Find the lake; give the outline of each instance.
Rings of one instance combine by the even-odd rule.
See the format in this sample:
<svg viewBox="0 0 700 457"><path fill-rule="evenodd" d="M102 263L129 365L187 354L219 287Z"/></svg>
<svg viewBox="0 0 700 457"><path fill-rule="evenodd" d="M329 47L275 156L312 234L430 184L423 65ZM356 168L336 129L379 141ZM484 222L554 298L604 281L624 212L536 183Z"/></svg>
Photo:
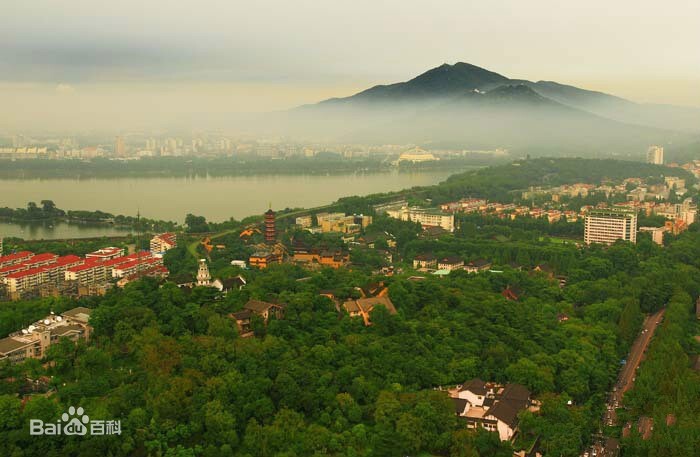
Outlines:
<svg viewBox="0 0 700 457"><path fill-rule="evenodd" d="M152 178L146 177L78 179L0 179L0 207L25 207L28 201L53 200L57 207L66 210L101 210L115 214L134 215L139 211L143 217L182 222L188 213L204 216L211 221L219 222L231 218L241 219L247 216L263 213L271 204L273 209L317 206L333 202L343 196L372 194L437 183L460 170L440 170L421 172L392 172L313 175L259 175L253 176ZM54 227L49 224L28 224L24 226L0 222L0 236L17 236L27 239L49 239L124 234L115 227L58 223Z"/></svg>
<svg viewBox="0 0 700 457"><path fill-rule="evenodd" d="M122 236L127 235L132 231L127 228L119 228L108 225L98 224L77 224L62 222L40 222L18 223L11 223L0 221L0 237L16 237L28 240L79 238L89 238L107 236Z"/></svg>

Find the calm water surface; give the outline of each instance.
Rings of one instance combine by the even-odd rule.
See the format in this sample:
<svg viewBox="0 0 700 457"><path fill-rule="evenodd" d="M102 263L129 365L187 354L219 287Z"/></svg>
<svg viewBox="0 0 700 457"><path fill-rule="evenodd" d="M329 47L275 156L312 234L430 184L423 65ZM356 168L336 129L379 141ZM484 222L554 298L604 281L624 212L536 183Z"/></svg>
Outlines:
<svg viewBox="0 0 700 457"><path fill-rule="evenodd" d="M264 212L270 204L275 209L316 206L333 202L343 196L364 195L438 183L459 170L406 173L395 172L322 175L273 175L251 176L150 178L146 177L124 178L67 179L0 179L0 207L25 207L28 201L39 202L44 199L51 199L61 209L101 210L115 214L135 215L138 209L144 217L182 222L188 213L205 216L210 221L222 221L233 217L237 219ZM22 226L0 222L0 236L19 236L26 239L41 239L83 237L123 234L123 231L110 227L67 224L31 224Z"/></svg>

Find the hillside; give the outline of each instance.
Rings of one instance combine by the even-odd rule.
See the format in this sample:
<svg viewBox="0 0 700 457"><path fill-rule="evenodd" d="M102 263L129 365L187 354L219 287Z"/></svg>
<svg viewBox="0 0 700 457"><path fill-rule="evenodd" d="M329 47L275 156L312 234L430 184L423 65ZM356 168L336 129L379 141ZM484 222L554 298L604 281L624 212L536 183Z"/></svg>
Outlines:
<svg viewBox="0 0 700 457"><path fill-rule="evenodd" d="M548 154L558 151L563 154L624 154L641 155L649 144L685 143L690 131L700 129L700 110L667 106L643 105L607 94L549 81L535 82L512 78L469 64L460 62L453 65L443 64L404 82L375 86L348 97L329 99L314 105L305 105L276 117L276 126L286 133L332 140L378 143L416 143L449 147L480 148L506 148L516 151L546 150Z"/></svg>

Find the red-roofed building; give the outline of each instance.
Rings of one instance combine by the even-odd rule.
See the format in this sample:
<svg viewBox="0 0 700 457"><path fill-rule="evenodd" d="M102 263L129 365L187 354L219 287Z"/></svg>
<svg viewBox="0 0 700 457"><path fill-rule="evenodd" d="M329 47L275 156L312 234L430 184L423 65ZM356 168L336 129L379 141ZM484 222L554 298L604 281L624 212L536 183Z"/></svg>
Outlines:
<svg viewBox="0 0 700 457"><path fill-rule="evenodd" d="M27 291L38 287L49 280L49 269L45 266L41 266L13 273L7 276L5 279L9 293L18 295L18 296Z"/></svg>
<svg viewBox="0 0 700 457"><path fill-rule="evenodd" d="M22 263L17 263L19 264L9 265L5 267L1 268L0 269L0 279L4 279L7 275L21 271L26 270L29 268L26 264Z"/></svg>
<svg viewBox="0 0 700 457"><path fill-rule="evenodd" d="M143 266L144 270L140 271L136 274L129 275L122 278L117 282L117 287L123 287L130 282L138 279L145 276L150 277L155 277L164 278L169 275L169 271L165 266L161 265L151 266L149 265Z"/></svg>
<svg viewBox="0 0 700 457"><path fill-rule="evenodd" d="M4 283L7 283L6 278L12 274L43 266L47 266L56 262L59 257L55 254L49 253L44 253L42 254L32 255L27 259L17 263L0 268L0 279L2 279ZM76 256L72 256L76 259L80 258Z"/></svg>
<svg viewBox="0 0 700 457"><path fill-rule="evenodd" d="M83 264L66 269L64 276L65 281L76 281L80 285L85 285L92 284L106 280L106 268L103 262L98 259L87 259Z"/></svg>
<svg viewBox="0 0 700 457"><path fill-rule="evenodd" d="M75 255L66 255L58 258L54 263L47 265L49 276L49 280L54 283L65 280L65 272L70 268L83 264L85 260Z"/></svg>
<svg viewBox="0 0 700 457"><path fill-rule="evenodd" d="M111 275L114 278L122 278L138 274L156 266L162 265L162 259L149 256L115 266L112 270Z"/></svg>
<svg viewBox="0 0 700 457"><path fill-rule="evenodd" d="M131 255L119 257L106 261L102 262L102 263L106 268L110 269L121 264L130 262L136 259L136 254L131 254ZM97 260L99 259L94 259Z"/></svg>
<svg viewBox="0 0 700 457"><path fill-rule="evenodd" d="M156 235L150 240L150 251L155 254L158 253L163 253L177 246L177 240L176 233L168 232Z"/></svg>
<svg viewBox="0 0 700 457"><path fill-rule="evenodd" d="M51 253L44 253L38 254L33 256L23 263L24 263L30 267L37 267L47 265L54 262L59 256L55 254Z"/></svg>
<svg viewBox="0 0 700 457"><path fill-rule="evenodd" d="M21 263L27 260L35 254L27 250L19 252L0 257L0 268Z"/></svg>
<svg viewBox="0 0 700 457"><path fill-rule="evenodd" d="M65 285L91 286L116 278L128 277L132 275L167 276L168 272L163 265L162 258L153 257L149 252L143 251L126 256L122 255L124 251L120 248L104 248L87 255L84 259L76 255L57 256L51 253L34 254L28 251L3 257L5 264L0 270L0 278L7 287L7 291L12 299L18 299L25 293L47 285L46 292L64 290ZM41 293L46 291L42 288Z"/></svg>

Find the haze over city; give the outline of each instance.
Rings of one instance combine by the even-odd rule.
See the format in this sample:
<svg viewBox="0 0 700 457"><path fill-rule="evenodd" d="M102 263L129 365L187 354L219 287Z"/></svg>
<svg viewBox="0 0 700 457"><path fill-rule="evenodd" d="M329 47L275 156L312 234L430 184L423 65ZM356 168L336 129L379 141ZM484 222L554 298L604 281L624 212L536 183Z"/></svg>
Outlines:
<svg viewBox="0 0 700 457"><path fill-rule="evenodd" d="M469 62L513 78L554 81L609 93L640 102L700 106L700 61L697 57L699 3L675 0L661 4L652 1L522 2L514 0L489 2L360 1L322 2L312 1L218 2L126 1L102 4L79 0L60 2L40 0L29 2L8 1L0 5L4 25L0 32L0 99L4 102L0 122L3 127L69 129L141 127L225 125L243 114L287 109L332 97L347 96L373 85L404 81L442 63Z"/></svg>

